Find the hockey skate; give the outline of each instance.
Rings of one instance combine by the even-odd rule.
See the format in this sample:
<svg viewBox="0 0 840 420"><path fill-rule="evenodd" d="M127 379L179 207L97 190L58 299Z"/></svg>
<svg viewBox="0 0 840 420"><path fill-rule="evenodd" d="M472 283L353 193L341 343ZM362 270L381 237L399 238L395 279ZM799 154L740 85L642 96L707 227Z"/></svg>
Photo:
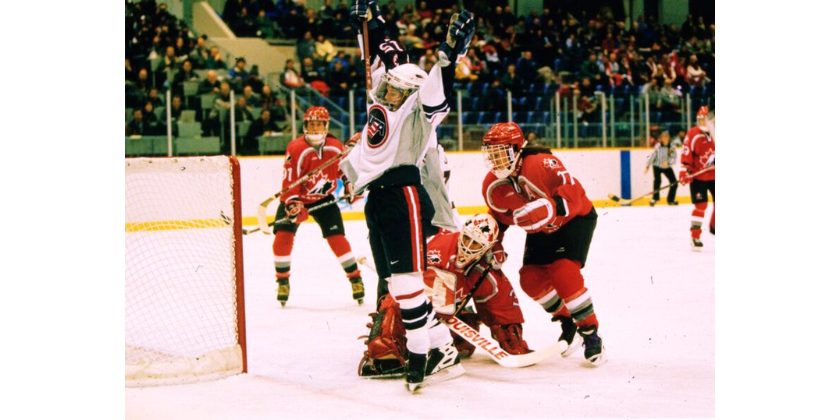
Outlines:
<svg viewBox="0 0 840 420"><path fill-rule="evenodd" d="M658 200L652 199L650 202L650 206L652 207L656 205L657 201Z"/></svg>
<svg viewBox="0 0 840 420"><path fill-rule="evenodd" d="M423 382L425 378L425 372L427 359L427 355L421 354L409 353L408 360L405 368L406 376L406 389L414 394L427 384Z"/></svg>
<svg viewBox="0 0 840 420"><path fill-rule="evenodd" d="M465 370L460 363L460 356L456 347L453 344L449 343L440 347L431 349L429 353L425 373L428 378L426 382L441 382L446 380L453 379L464 374Z"/></svg>
<svg viewBox="0 0 840 420"><path fill-rule="evenodd" d="M365 292L363 283L361 277L354 277L349 279L352 289L352 297L357 301L359 305L363 304Z"/></svg>
<svg viewBox="0 0 840 420"><path fill-rule="evenodd" d="M366 350L360 364L358 370L358 376L371 379L392 379L404 377L406 372L405 366L398 358L380 360L371 358Z"/></svg>
<svg viewBox="0 0 840 420"><path fill-rule="evenodd" d="M698 252L702 250L703 244L698 238L692 238L692 250Z"/></svg>
<svg viewBox="0 0 840 420"><path fill-rule="evenodd" d="M557 316L552 318L552 321L560 321L562 331L560 337L558 338L558 342L565 343L566 347L561 354L563 357L567 357L575 353L583 344L583 338L577 333L578 329L572 318L563 316Z"/></svg>
<svg viewBox="0 0 840 420"><path fill-rule="evenodd" d="M290 291L289 278L281 278L276 280L278 284L277 295L277 300L281 302L281 306L285 307L285 305L288 299Z"/></svg>
<svg viewBox="0 0 840 420"><path fill-rule="evenodd" d="M585 329L581 329L580 333L583 337L583 344L585 349L584 354L585 358L594 366L599 366L606 362L602 340L598 335L596 326L592 326Z"/></svg>
<svg viewBox="0 0 840 420"><path fill-rule="evenodd" d="M709 228L710 233L713 235L715 235L715 227L712 225L710 225Z"/></svg>

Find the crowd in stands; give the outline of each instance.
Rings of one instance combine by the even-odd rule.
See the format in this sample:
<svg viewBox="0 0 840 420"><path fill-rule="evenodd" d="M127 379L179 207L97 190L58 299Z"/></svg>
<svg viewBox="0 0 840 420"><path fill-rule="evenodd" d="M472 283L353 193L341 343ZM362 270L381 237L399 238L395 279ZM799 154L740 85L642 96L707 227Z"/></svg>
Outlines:
<svg viewBox="0 0 840 420"><path fill-rule="evenodd" d="M478 104L483 111L504 111L506 90L535 110L547 106L553 93L579 98L573 107L584 122L596 119L596 90L621 95L648 93L652 109L679 120L681 98L689 91L696 98L714 96L714 25L689 15L682 25L660 25L651 17L640 16L629 25L610 8L566 10L559 6L515 17L506 1L490 0L470 7L476 16L477 30L470 50L456 66L456 87L482 99ZM202 122L202 135L219 135L219 117L231 107L226 91L246 95L245 106L255 109L250 120L262 119L261 109L270 109L271 125L281 125L286 118L284 104L266 83L256 66L247 67L247 59L222 57L217 46L208 47L206 37L193 35L189 28L152 0L126 1L126 108L132 110L126 134L160 133L166 115L161 116L162 94L169 88L184 108L198 110L196 120ZM220 16L237 35L296 40L296 59L288 61L280 82L291 90L308 86L344 105L348 90L364 90L364 64L355 43L356 35L350 24L347 0L338 3L328 0L319 8L309 8L290 0L227 0ZM435 49L444 39L449 16L459 10L456 5L435 0L419 0L398 10L394 0L382 5L388 36L399 39L407 49L412 60L428 71L436 61ZM200 112L199 96L209 93L218 94L210 114ZM184 91L188 83L198 81L197 92Z"/></svg>

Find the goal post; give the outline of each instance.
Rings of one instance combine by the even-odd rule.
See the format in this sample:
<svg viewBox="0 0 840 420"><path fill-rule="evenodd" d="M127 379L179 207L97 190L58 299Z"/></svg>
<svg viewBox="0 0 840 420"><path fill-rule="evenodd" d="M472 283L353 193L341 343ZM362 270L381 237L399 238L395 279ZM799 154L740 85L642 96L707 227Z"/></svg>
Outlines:
<svg viewBox="0 0 840 420"><path fill-rule="evenodd" d="M240 171L238 159L226 156L167 158L125 158L125 340L126 386L148 386L184 383L215 379L247 371Z"/></svg>

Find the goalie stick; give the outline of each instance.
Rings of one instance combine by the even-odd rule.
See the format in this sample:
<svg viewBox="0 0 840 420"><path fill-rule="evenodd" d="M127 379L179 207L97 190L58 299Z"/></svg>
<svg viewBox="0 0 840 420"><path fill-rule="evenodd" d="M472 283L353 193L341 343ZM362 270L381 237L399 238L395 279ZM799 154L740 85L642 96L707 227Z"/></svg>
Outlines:
<svg viewBox="0 0 840 420"><path fill-rule="evenodd" d="M327 160L311 171L297 179L284 189L276 193L259 204L257 211L257 219L259 230L268 235L272 235L272 232L268 225L266 213L267 211L267 207L270 203L290 190L302 184L321 171L347 155L352 150L356 143L353 143L348 146L339 154Z"/></svg>
<svg viewBox="0 0 840 420"><path fill-rule="evenodd" d="M519 355L513 355L503 350L496 340L482 336L482 334L454 316L453 317L439 319L445 325L468 342L491 356L491 359L503 367L512 368L519 368L533 365L551 357L561 354L564 348L560 342L554 343L548 347L525 354ZM372 262L366 256L357 256L357 262L367 267L375 273L376 269ZM477 290L477 288L470 292Z"/></svg>
<svg viewBox="0 0 840 420"><path fill-rule="evenodd" d="M638 197L634 199L623 199L613 194L608 194L609 199L618 203L623 206L628 206L637 201L641 200L646 197L650 196L659 191L669 188L677 183L671 183L660 188L647 193ZM710 171L715 169L714 165L701 169L701 170L695 173L688 176L688 178L693 178L699 175Z"/></svg>
<svg viewBox="0 0 840 420"><path fill-rule="evenodd" d="M349 197L345 196L341 196L329 201L312 207L306 210L311 211L317 210L336 203L341 200L344 199L349 201ZM248 235L255 232L260 231L259 227L249 229L242 229L243 235ZM224 222L229 225L230 225L234 222L222 212L221 217ZM288 216L280 219L277 219L270 224L270 226L274 226L274 225L282 222L288 220Z"/></svg>

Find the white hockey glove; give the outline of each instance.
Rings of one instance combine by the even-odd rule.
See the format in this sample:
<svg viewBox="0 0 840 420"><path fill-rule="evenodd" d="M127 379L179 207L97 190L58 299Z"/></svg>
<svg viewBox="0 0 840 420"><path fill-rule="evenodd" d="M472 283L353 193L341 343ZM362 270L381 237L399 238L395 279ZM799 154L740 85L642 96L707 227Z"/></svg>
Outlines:
<svg viewBox="0 0 840 420"><path fill-rule="evenodd" d="M476 25L471 12L465 10L457 15L452 15L447 33L446 41L439 47L438 52L439 63L441 67L446 67L457 61L459 57L465 55L474 35Z"/></svg>

